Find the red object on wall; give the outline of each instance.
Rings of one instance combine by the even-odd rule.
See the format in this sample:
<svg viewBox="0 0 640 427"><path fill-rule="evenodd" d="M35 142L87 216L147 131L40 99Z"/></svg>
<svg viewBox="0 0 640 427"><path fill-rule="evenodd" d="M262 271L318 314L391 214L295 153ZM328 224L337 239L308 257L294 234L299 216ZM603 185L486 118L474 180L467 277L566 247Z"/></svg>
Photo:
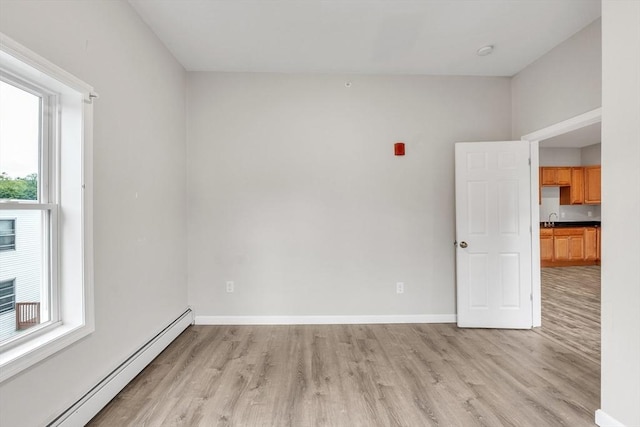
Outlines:
<svg viewBox="0 0 640 427"><path fill-rule="evenodd" d="M405 144L402 142L398 142L394 144L394 154L397 156L404 156L405 154Z"/></svg>

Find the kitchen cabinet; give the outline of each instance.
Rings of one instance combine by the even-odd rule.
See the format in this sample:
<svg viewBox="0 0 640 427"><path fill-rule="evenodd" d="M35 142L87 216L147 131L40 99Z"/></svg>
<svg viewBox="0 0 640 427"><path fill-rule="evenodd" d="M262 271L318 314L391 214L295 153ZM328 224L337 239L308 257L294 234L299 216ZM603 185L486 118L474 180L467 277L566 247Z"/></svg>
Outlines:
<svg viewBox="0 0 640 427"><path fill-rule="evenodd" d="M584 229L580 228L564 228L554 230L554 261L576 261L584 259Z"/></svg>
<svg viewBox="0 0 640 427"><path fill-rule="evenodd" d="M540 256L541 262L552 262L553 260L554 245L553 244L553 229L549 228L540 228L540 246L541 254Z"/></svg>
<svg viewBox="0 0 640 427"><path fill-rule="evenodd" d="M559 187L560 201L560 205L601 204L601 166L596 166L574 167L540 167L539 182L539 192L543 186L555 186ZM541 193L539 193L539 203L541 203Z"/></svg>
<svg viewBox="0 0 640 427"><path fill-rule="evenodd" d="M542 186L569 186L571 183L571 167L540 167L540 173L541 179L540 181Z"/></svg>
<svg viewBox="0 0 640 427"><path fill-rule="evenodd" d="M589 227L584 229L584 260L596 260L599 258L598 253L599 246L598 243L599 232L599 228Z"/></svg>
<svg viewBox="0 0 640 427"><path fill-rule="evenodd" d="M584 175L585 173L584 168L580 167L571 167L571 184L567 187L560 187L560 205L570 205L583 204L585 199Z"/></svg>
<svg viewBox="0 0 640 427"><path fill-rule="evenodd" d="M554 228L540 228L540 258L542 267L584 265L597 265L600 261L600 227L558 227Z"/></svg>
<svg viewBox="0 0 640 427"><path fill-rule="evenodd" d="M601 166L590 166L584 167L584 204L601 204Z"/></svg>

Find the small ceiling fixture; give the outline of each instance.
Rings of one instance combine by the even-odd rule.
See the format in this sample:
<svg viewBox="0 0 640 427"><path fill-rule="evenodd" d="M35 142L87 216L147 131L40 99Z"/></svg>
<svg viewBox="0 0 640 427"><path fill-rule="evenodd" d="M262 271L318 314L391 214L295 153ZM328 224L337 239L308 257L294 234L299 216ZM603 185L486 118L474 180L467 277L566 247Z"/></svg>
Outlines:
<svg viewBox="0 0 640 427"><path fill-rule="evenodd" d="M492 45L488 45L482 47L477 50L477 55L480 56L486 56L492 53L494 48L494 46Z"/></svg>

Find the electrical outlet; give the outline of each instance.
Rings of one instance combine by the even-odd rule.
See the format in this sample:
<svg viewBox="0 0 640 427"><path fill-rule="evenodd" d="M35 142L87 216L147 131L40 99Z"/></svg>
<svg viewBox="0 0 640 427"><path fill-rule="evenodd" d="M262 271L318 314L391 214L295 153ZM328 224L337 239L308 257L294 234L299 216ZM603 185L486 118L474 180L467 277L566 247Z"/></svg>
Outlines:
<svg viewBox="0 0 640 427"><path fill-rule="evenodd" d="M404 293L404 283L402 282L397 282L396 285L396 292L397 294L401 294Z"/></svg>
<svg viewBox="0 0 640 427"><path fill-rule="evenodd" d="M588 217L592 217L593 216L593 212L592 211L588 211L587 214Z"/></svg>
<svg viewBox="0 0 640 427"><path fill-rule="evenodd" d="M232 281L227 281L226 284L226 292L229 293L233 293L234 291L234 282Z"/></svg>

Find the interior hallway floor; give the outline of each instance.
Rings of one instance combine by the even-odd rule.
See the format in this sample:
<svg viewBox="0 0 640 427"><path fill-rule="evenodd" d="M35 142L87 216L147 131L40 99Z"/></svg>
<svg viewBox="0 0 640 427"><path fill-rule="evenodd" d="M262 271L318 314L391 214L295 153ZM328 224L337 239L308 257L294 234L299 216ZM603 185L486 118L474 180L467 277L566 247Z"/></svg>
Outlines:
<svg viewBox="0 0 640 427"><path fill-rule="evenodd" d="M600 267L567 267L542 269L543 327L530 330L459 329L453 324L331 325L288 326L192 326L185 331L92 420L89 426L345 426L594 426L594 411L599 408L600 376Z"/></svg>

